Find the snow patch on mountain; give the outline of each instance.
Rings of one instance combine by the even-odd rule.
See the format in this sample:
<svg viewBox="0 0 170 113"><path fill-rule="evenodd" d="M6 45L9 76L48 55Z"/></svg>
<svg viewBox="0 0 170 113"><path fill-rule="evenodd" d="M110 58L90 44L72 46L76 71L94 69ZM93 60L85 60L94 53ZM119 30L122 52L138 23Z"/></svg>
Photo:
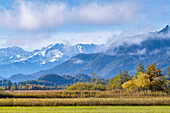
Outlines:
<svg viewBox="0 0 170 113"><path fill-rule="evenodd" d="M42 50L44 51L39 51L35 53L34 52L34 56L38 55L42 55L44 58L46 50Z"/></svg>
<svg viewBox="0 0 170 113"><path fill-rule="evenodd" d="M83 60L79 59L73 62L76 64L80 64L84 62Z"/></svg>
<svg viewBox="0 0 170 113"><path fill-rule="evenodd" d="M17 58L21 58L21 56L20 55L16 55Z"/></svg>
<svg viewBox="0 0 170 113"><path fill-rule="evenodd" d="M12 56L9 58L12 59L14 57Z"/></svg>
<svg viewBox="0 0 170 113"><path fill-rule="evenodd" d="M49 57L58 58L63 56L63 53L58 50L52 50L46 54L46 57Z"/></svg>
<svg viewBox="0 0 170 113"><path fill-rule="evenodd" d="M50 62L54 62L59 59L51 59Z"/></svg>
<svg viewBox="0 0 170 113"><path fill-rule="evenodd" d="M39 64L45 64L47 62L44 61Z"/></svg>
<svg viewBox="0 0 170 113"><path fill-rule="evenodd" d="M84 52L82 50L82 46L79 45L77 46L80 53Z"/></svg>

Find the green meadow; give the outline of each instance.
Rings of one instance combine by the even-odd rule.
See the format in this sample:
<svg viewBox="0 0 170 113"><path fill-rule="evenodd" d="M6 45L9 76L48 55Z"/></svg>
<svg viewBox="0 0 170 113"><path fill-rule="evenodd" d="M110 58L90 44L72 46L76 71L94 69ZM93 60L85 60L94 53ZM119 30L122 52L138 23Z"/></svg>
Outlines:
<svg viewBox="0 0 170 113"><path fill-rule="evenodd" d="M40 107L0 107L0 112L3 113L170 113L170 106L60 106L52 107L54 106L46 107L42 107L38 106Z"/></svg>

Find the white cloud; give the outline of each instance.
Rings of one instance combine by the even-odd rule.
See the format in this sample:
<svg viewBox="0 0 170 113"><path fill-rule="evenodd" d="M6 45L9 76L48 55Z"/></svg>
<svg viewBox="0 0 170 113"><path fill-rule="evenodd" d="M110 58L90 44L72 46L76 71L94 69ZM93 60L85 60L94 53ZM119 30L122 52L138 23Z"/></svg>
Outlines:
<svg viewBox="0 0 170 113"><path fill-rule="evenodd" d="M153 55L158 53L162 51L160 49L157 49L153 50L151 53L150 51L150 55Z"/></svg>
<svg viewBox="0 0 170 113"><path fill-rule="evenodd" d="M7 9L3 8L3 9L0 13L0 28L4 29L8 29L21 30L30 31L44 29L54 28L58 26L70 25L83 24L98 24L102 25L111 24L122 24L127 22L131 22L136 17L136 13L138 10L138 5L132 2L123 2L115 3L113 2L109 3L109 2L101 4L96 2L92 2L87 4L82 4L78 6L75 6L71 7L65 3L53 2L46 3L40 2L21 1L19 2L15 3L12 9Z"/></svg>
<svg viewBox="0 0 170 113"><path fill-rule="evenodd" d="M137 55L142 55L146 53L146 48L145 48L141 50L139 50L137 51Z"/></svg>
<svg viewBox="0 0 170 113"><path fill-rule="evenodd" d="M147 39L148 39L148 35L146 35L140 34L142 35L127 36L128 35L124 33L126 32L121 32L121 33L117 35L113 35L112 37L108 38L108 41L107 39L105 46L106 44L105 50L107 50L109 48L114 48L125 44L128 45L137 44L141 44L141 42Z"/></svg>
<svg viewBox="0 0 170 113"><path fill-rule="evenodd" d="M0 44L0 48L2 47L15 46L19 46L27 50L30 50L39 49L42 47L48 46L49 44L62 43L66 44L67 45L75 45L79 43L86 44L94 43L95 44L103 44L107 42L108 37L112 37L112 35L118 33L116 32L107 31L104 31L100 32L91 32L73 33L38 33L27 33L15 35L9 36L7 38L1 39Z"/></svg>
<svg viewBox="0 0 170 113"><path fill-rule="evenodd" d="M133 31L134 33L132 33L132 31L129 32L129 31L123 31L123 32L119 32L118 34L116 34L111 37L108 38L108 40L106 42L105 46L102 48L104 52L106 52L106 53L109 52L109 54L113 55L117 53L115 51L111 51L112 52L108 51L109 48L110 50L114 50L114 48L118 47L123 45L130 46L134 44L140 45L142 42L150 39L157 39L160 40L160 39L169 39L170 38L170 32L166 33L165 35L164 33L158 33L158 32L150 32L148 33L148 32L144 32L143 31L140 33L140 30L139 31ZM146 53L146 49L138 50L136 53L129 53L129 55L138 54L141 55ZM158 50L153 51L154 55L156 52L160 52ZM134 33L137 33L137 34L134 34ZM139 35L138 33L140 33ZM142 35L141 33L143 33ZM151 52L150 54L152 54ZM130 35L130 34L132 34Z"/></svg>
<svg viewBox="0 0 170 113"><path fill-rule="evenodd" d="M118 24L131 21L135 15L134 15L136 12L138 8L137 8L136 4L135 4L131 2L112 3L106 3L102 4L102 5L95 2L94 2L87 5L83 5L76 7L73 8L72 11L77 17L78 15L78 22L88 24L116 24L114 23Z"/></svg>

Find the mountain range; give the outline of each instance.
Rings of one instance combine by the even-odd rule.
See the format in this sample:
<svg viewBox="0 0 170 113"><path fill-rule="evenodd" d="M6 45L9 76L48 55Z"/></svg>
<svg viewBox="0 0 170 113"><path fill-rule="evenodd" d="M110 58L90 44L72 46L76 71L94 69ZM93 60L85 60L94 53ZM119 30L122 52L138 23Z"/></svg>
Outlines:
<svg viewBox="0 0 170 113"><path fill-rule="evenodd" d="M44 65L48 64L52 67L49 67L49 69L42 70L38 72L30 74L15 74L10 77L9 80L16 81L30 80L37 79L42 76L51 73L61 75L70 75L85 74L89 75L93 72L94 72L98 75L100 75L104 78L109 78L113 77L117 74L118 74L120 70L124 71L125 70L129 71L130 74L134 75L136 72L136 68L138 67L138 63L142 63L146 69L147 66L153 63L157 63L157 67L162 68L163 73L165 73L170 63L170 29L168 25L166 27L161 30L157 32L151 32L147 34L138 35L129 37L128 38L131 42L136 41L135 43L123 42L121 45L120 42L114 42L104 51L100 52L98 48L102 47L93 44L89 45L86 45L85 49L80 49L79 45L73 46L72 47L72 48L76 48L74 54L74 49L71 49L73 54L64 54L63 53L67 53L67 49L64 49L66 51L61 51L63 49L58 49L63 44L56 44L58 45L54 50L61 50L59 51L63 54L61 60L57 60L57 59L61 58L61 57L54 57L57 61L62 61L59 63L57 63L50 65L50 59L51 61L53 57L43 57L43 56L48 56L48 51L51 51L51 47L55 46L55 45L47 47L49 49L46 49L45 53L42 52L44 49L35 51L34 52L38 53L34 56L39 55L37 59L35 58L37 57L31 57L32 61L36 61L40 66L41 64L40 63L44 61ZM49 52L50 56L55 56L57 52L52 53L52 54ZM37 66L35 65L29 65L33 68ZM25 55L29 55L30 53L29 52ZM81 45L81 48L83 48L83 45ZM27 66L27 62L23 62L26 64ZM137 42L136 38L138 38Z"/></svg>
<svg viewBox="0 0 170 113"><path fill-rule="evenodd" d="M99 45L91 44L79 44L71 46L65 45L61 43L56 43L58 44L50 45L39 50L35 50L30 52L24 50L20 47L14 46L16 47L1 48L0 51L0 76L7 77L11 76L12 75L20 73L25 74L29 74L37 72L41 70L49 69L59 64L60 64L73 56L74 56L79 53L94 53L99 52L98 46L99 48L100 46Z"/></svg>

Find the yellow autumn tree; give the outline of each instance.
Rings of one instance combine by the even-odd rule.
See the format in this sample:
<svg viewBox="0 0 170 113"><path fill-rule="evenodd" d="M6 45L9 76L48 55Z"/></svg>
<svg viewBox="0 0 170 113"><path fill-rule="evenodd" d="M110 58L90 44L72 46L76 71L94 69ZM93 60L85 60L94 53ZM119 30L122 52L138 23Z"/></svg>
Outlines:
<svg viewBox="0 0 170 113"><path fill-rule="evenodd" d="M139 71L138 75L131 80L126 82L122 85L122 88L126 90L144 90L159 91L165 90L167 86L166 84L166 80L163 74L162 73L161 69L158 68L158 70L155 63L151 64L153 65L148 66L148 67L144 73L140 72Z"/></svg>
<svg viewBox="0 0 170 113"><path fill-rule="evenodd" d="M137 77L138 78L134 79L134 87L138 90L147 90L150 83L149 79L146 78L148 75L144 73L140 72Z"/></svg>
<svg viewBox="0 0 170 113"><path fill-rule="evenodd" d="M123 89L131 91L134 90L135 86L134 85L134 80L130 80L128 81L123 84L122 83L122 87Z"/></svg>
<svg viewBox="0 0 170 113"><path fill-rule="evenodd" d="M131 91L134 90L147 90L148 89L148 85L150 84L148 79L146 79L146 75L147 76L145 73L139 72L138 75L131 80L124 83L122 86L123 89Z"/></svg>

